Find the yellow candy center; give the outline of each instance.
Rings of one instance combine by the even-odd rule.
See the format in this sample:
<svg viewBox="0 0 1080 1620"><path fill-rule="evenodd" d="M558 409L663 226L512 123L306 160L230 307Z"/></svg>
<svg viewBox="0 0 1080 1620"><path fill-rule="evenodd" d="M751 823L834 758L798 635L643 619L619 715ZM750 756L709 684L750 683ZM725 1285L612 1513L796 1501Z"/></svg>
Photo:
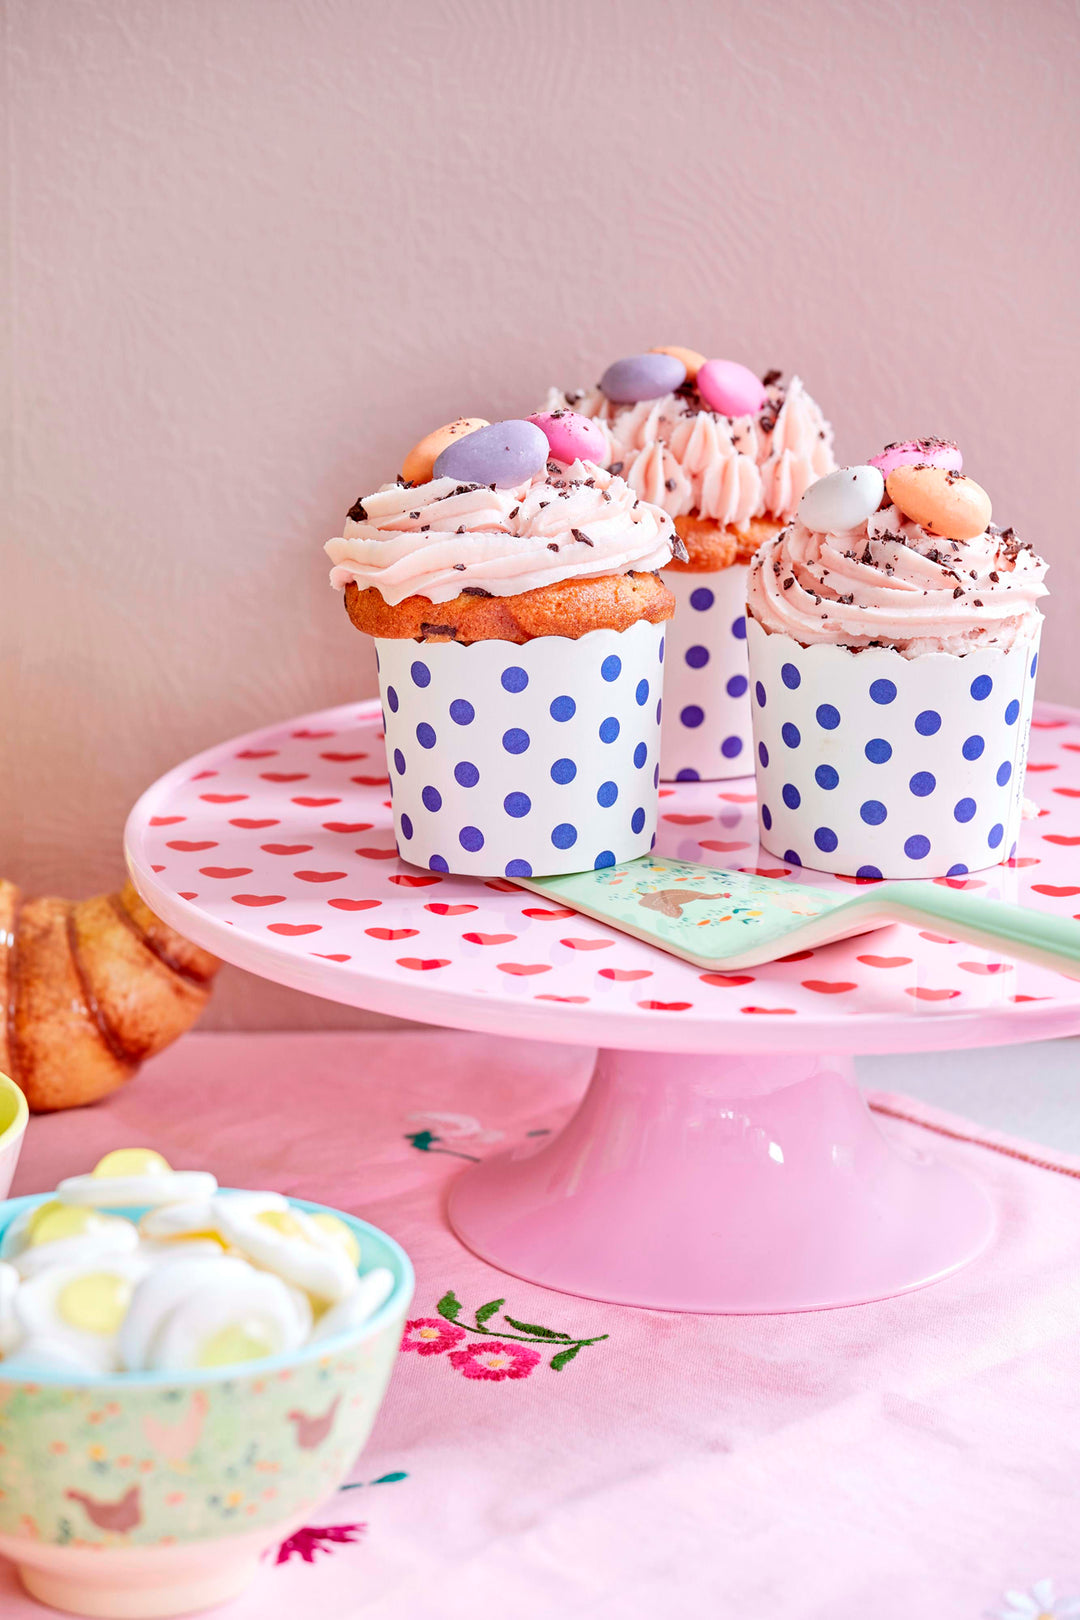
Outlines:
<svg viewBox="0 0 1080 1620"><path fill-rule="evenodd" d="M326 1213L314 1213L310 1217L313 1223L332 1238L343 1250L353 1266L358 1266L360 1258L360 1247L355 1235L349 1227L334 1215Z"/></svg>
<svg viewBox="0 0 1080 1620"><path fill-rule="evenodd" d="M266 1357L276 1353L277 1346L264 1324L254 1319L225 1326L203 1343L197 1361L199 1367L214 1367Z"/></svg>
<svg viewBox="0 0 1080 1620"><path fill-rule="evenodd" d="M101 1219L93 1210L49 1202L38 1207L28 1226L28 1247L35 1247L55 1241L76 1237L102 1224Z"/></svg>
<svg viewBox="0 0 1080 1620"><path fill-rule="evenodd" d="M111 1151L98 1162L91 1173L95 1178L112 1178L167 1174L171 1172L171 1167L162 1155L148 1148L125 1148Z"/></svg>
<svg viewBox="0 0 1080 1620"><path fill-rule="evenodd" d="M131 1299L132 1287L128 1279L112 1272L99 1271L87 1273L74 1279L62 1288L57 1297L57 1309L61 1318L71 1326L82 1331L108 1336L115 1334L122 1324Z"/></svg>
<svg viewBox="0 0 1080 1620"><path fill-rule="evenodd" d="M258 1213L255 1218L259 1223L270 1228L285 1238L305 1242L307 1238L299 1222L289 1209L268 1209Z"/></svg>

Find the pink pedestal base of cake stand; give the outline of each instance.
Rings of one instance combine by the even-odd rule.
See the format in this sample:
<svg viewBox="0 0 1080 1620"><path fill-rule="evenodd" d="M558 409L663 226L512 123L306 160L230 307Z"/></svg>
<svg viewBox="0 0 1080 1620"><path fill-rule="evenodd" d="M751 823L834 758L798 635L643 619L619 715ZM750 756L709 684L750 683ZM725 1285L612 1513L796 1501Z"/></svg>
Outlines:
<svg viewBox="0 0 1080 1620"><path fill-rule="evenodd" d="M848 1305L890 1296L936 1281L973 1259L992 1235L992 1209L984 1193L964 1176L887 1138L860 1095L849 1058L805 1056L671 1056L603 1050L583 1103L555 1140L502 1154L462 1174L450 1192L449 1219L459 1238L480 1257L514 1275L561 1291L629 1305L700 1312L769 1313Z"/></svg>

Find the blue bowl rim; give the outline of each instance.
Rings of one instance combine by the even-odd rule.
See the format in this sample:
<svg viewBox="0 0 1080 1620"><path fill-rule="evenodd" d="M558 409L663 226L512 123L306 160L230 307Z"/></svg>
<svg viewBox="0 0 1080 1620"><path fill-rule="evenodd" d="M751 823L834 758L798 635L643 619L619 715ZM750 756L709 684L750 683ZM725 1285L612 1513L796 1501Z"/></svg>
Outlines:
<svg viewBox="0 0 1080 1620"><path fill-rule="evenodd" d="M345 1222L360 1239L363 1264L365 1237L388 1250L388 1258L395 1273L395 1289L376 1313L356 1327L272 1357L213 1368L178 1371L148 1371L101 1374L42 1368L39 1372L6 1374L4 1361L0 1358L0 1383L40 1387L89 1387L119 1390L135 1387L191 1388L272 1374L312 1363L354 1348L381 1331L398 1316L404 1316L415 1290L415 1275L411 1261L401 1245L381 1229L343 1210L286 1195L289 1205L307 1213L330 1213ZM53 1191L0 1201L0 1239L18 1213L55 1197ZM128 1208L106 1211L137 1218L145 1211ZM222 1187L217 1190L226 1196L245 1189Z"/></svg>

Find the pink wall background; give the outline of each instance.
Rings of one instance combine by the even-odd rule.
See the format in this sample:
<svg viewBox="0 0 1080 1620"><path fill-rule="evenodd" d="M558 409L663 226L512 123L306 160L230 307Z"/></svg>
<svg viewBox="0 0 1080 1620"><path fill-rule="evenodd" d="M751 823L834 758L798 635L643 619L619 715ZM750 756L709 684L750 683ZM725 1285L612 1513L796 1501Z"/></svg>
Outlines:
<svg viewBox="0 0 1080 1620"><path fill-rule="evenodd" d="M141 788L187 753L257 724L375 690L372 658L327 587L320 547L355 496L391 475L419 434L459 413L497 417L536 408L549 381L592 381L611 358L665 341L800 373L835 421L840 459L859 460L889 439L927 431L957 437L1000 517L1037 543L1054 565L1042 695L1080 702L1075 642L1080 566L1072 515L1077 443L1078 11L1054 0L906 6L885 0L686 0L667 8L632 0L455 0L5 0L3 173L5 420L1 444L0 866L28 888L82 894L118 881L122 820ZM354 1015L230 974L213 1011L218 1024L346 1023Z"/></svg>

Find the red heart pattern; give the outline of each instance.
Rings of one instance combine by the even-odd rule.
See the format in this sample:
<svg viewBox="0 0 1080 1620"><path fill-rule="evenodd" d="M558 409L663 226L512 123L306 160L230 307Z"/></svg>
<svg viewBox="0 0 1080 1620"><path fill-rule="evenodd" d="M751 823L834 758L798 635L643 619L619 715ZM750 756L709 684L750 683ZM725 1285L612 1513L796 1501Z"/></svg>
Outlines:
<svg viewBox="0 0 1080 1620"><path fill-rule="evenodd" d="M229 867L207 866L199 869L202 875L218 879L232 879L251 874L252 868L248 867Z"/></svg>
<svg viewBox="0 0 1080 1620"><path fill-rule="evenodd" d="M688 1010L693 1004L685 1001L662 1001L652 999L639 1002L638 1006L646 1010L675 1012Z"/></svg>
<svg viewBox="0 0 1080 1620"><path fill-rule="evenodd" d="M913 959L907 956L886 956L870 954L860 954L855 958L859 963L879 969L889 969L909 965Z"/></svg>
<svg viewBox="0 0 1080 1620"><path fill-rule="evenodd" d="M218 840L171 840L166 843L166 848L182 852L196 852L212 848L218 847Z"/></svg>
<svg viewBox="0 0 1080 1620"><path fill-rule="evenodd" d="M437 915L454 917L471 913L479 909L476 905L470 904L453 905L448 903L435 902L425 904L424 909Z"/></svg>
<svg viewBox="0 0 1080 1620"><path fill-rule="evenodd" d="M344 897L335 897L328 900L328 905L336 909L347 911L359 911L373 908L382 904L381 900L370 898L355 899Z"/></svg>
<svg viewBox="0 0 1080 1620"><path fill-rule="evenodd" d="M518 937L511 933L496 934L490 934L472 931L463 934L462 939L466 942L481 946L499 945L512 942Z"/></svg>
<svg viewBox="0 0 1080 1620"><path fill-rule="evenodd" d="M293 856L310 851L314 846L307 844L290 844L266 843L259 846L264 852L279 856Z"/></svg>
<svg viewBox="0 0 1080 1620"><path fill-rule="evenodd" d="M563 908L547 909L536 907L523 908L522 915L530 919L543 920L559 920L577 915L571 908Z"/></svg>
<svg viewBox="0 0 1080 1620"><path fill-rule="evenodd" d="M635 982L653 976L652 970L636 969L622 969L606 967L598 970L599 976L617 983L626 983Z"/></svg>
<svg viewBox="0 0 1080 1620"><path fill-rule="evenodd" d="M496 964L499 971L515 977L524 977L552 971L550 964L528 964L507 962Z"/></svg>
<svg viewBox="0 0 1080 1620"><path fill-rule="evenodd" d="M335 833L346 834L367 831L372 829L373 824L369 822L348 823L336 821L334 822L326 822L322 824L325 830Z"/></svg>
<svg viewBox="0 0 1080 1620"><path fill-rule="evenodd" d="M593 951L608 948L616 942L612 939L597 939L593 938L579 939L567 937L562 939L558 942L564 946L577 951Z"/></svg>
<svg viewBox="0 0 1080 1620"><path fill-rule="evenodd" d="M268 930L277 934L289 937L303 936L321 930L322 924L304 924L272 923L267 925Z"/></svg>
<svg viewBox="0 0 1080 1620"><path fill-rule="evenodd" d="M261 907L283 903L286 899L286 895L276 895L236 894L231 897L235 904L247 907Z"/></svg>
<svg viewBox="0 0 1080 1620"><path fill-rule="evenodd" d="M855 981L828 981L817 979L802 980L803 987L815 993L831 995L849 992L858 987Z"/></svg>
<svg viewBox="0 0 1080 1620"><path fill-rule="evenodd" d="M343 871L333 871L297 870L293 875L301 881L309 883L321 883L341 880L348 875Z"/></svg>
<svg viewBox="0 0 1080 1620"><path fill-rule="evenodd" d="M754 975L738 974L726 974L717 972L699 974L701 982L718 988L736 988L754 982Z"/></svg>
<svg viewBox="0 0 1080 1620"><path fill-rule="evenodd" d="M427 958L408 957L397 959L397 965L415 971L428 971L442 968L450 965L449 959Z"/></svg>
<svg viewBox="0 0 1080 1620"><path fill-rule="evenodd" d="M956 998L961 994L960 990L948 988L934 988L923 986L909 986L905 988L907 994L917 999L932 1002L944 1001Z"/></svg>
<svg viewBox="0 0 1080 1620"><path fill-rule="evenodd" d="M370 937L385 941L394 941L417 936L420 930L409 928L398 928L373 927L365 929L365 934Z"/></svg>

